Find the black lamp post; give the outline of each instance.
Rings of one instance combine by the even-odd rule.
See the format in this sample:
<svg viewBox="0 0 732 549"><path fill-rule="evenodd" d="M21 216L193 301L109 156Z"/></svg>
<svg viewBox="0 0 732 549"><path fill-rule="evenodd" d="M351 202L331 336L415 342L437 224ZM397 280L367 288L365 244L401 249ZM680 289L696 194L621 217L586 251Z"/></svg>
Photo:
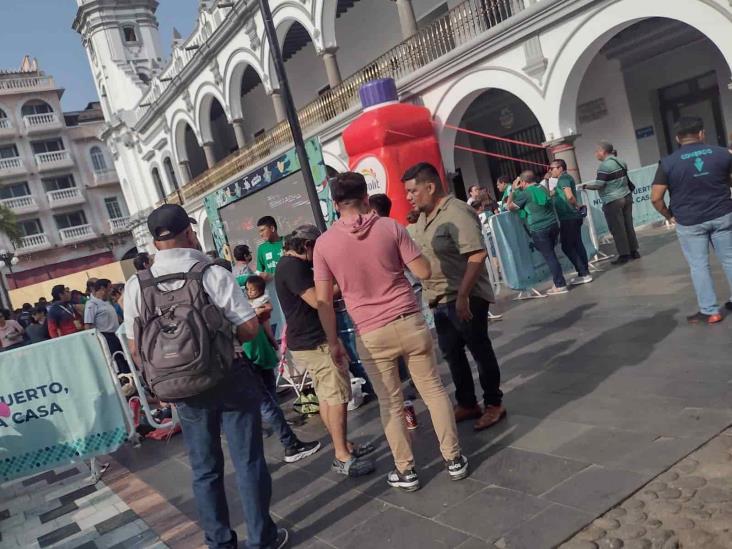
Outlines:
<svg viewBox="0 0 732 549"><path fill-rule="evenodd" d="M12 278L13 272L12 267L19 263L19 258L11 251L4 249L0 249L0 261L9 271ZM17 282L13 279L14 285L17 290Z"/></svg>

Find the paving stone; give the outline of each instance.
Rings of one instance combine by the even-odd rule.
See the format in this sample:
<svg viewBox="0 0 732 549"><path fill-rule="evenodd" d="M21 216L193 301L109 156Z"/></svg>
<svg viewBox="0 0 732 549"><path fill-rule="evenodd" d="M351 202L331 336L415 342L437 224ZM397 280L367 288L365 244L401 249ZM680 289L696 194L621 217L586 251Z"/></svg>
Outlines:
<svg viewBox="0 0 732 549"><path fill-rule="evenodd" d="M79 509L75 502L71 502L39 515L40 522L45 523L69 513Z"/></svg>
<svg viewBox="0 0 732 549"><path fill-rule="evenodd" d="M706 485L707 481L703 477L697 476L686 476L680 478L672 483L676 488L685 489L698 489Z"/></svg>
<svg viewBox="0 0 732 549"><path fill-rule="evenodd" d="M605 514L605 518L620 520L627 515L627 510L622 507L618 507L614 509Z"/></svg>
<svg viewBox="0 0 732 549"><path fill-rule="evenodd" d="M698 497L702 502L709 503L719 503L732 501L732 490L720 488L715 486L708 486L698 490Z"/></svg>
<svg viewBox="0 0 732 549"><path fill-rule="evenodd" d="M677 499L681 497L682 493L679 489L673 488L666 488L666 489L659 491L658 494L660 498L669 500L673 499Z"/></svg>
<svg viewBox="0 0 732 549"><path fill-rule="evenodd" d="M112 545L109 549L150 549L155 543L158 540L157 535L154 531L148 529L131 537L124 540L116 545Z"/></svg>
<svg viewBox="0 0 732 549"><path fill-rule="evenodd" d="M568 532L576 531L590 520L592 516L571 508L557 505L553 505L506 534L502 536L506 549L523 549L543 547L552 547L566 539Z"/></svg>
<svg viewBox="0 0 732 549"><path fill-rule="evenodd" d="M583 530L577 534L577 538L582 540L591 541L595 541L605 536L607 531L600 527L593 524Z"/></svg>
<svg viewBox="0 0 732 549"><path fill-rule="evenodd" d="M560 549L598 549L598 545L596 543L589 541L577 540L573 540L560 546Z"/></svg>
<svg viewBox="0 0 732 549"><path fill-rule="evenodd" d="M622 540L618 538L611 537L607 537L601 539L596 542L599 548L600 549L621 549L624 545Z"/></svg>
<svg viewBox="0 0 732 549"><path fill-rule="evenodd" d="M82 530L76 523L72 523L45 534L38 538L38 542L41 548L47 547L60 541Z"/></svg>
<svg viewBox="0 0 732 549"><path fill-rule="evenodd" d="M646 533L647 530L643 527L638 525L627 524L616 530L612 532L613 536L624 541L637 539L643 537Z"/></svg>
<svg viewBox="0 0 732 549"><path fill-rule="evenodd" d="M593 525L606 531L610 530L614 530L620 527L620 522L617 520L605 517L596 519L593 523Z"/></svg>
<svg viewBox="0 0 732 549"><path fill-rule="evenodd" d="M95 525L96 528L100 535L103 535L138 519L138 515L133 510L128 510L122 513L105 520Z"/></svg>
<svg viewBox="0 0 732 549"><path fill-rule="evenodd" d="M64 505L74 501L90 494L96 492L97 488L95 485L87 485L82 487L71 492L67 493L63 495L58 498L61 504Z"/></svg>
<svg viewBox="0 0 732 549"><path fill-rule="evenodd" d="M623 521L630 524L641 524L646 522L648 516L645 512L634 510L627 514Z"/></svg>
<svg viewBox="0 0 732 549"><path fill-rule="evenodd" d="M647 539L633 539L635 540L624 541L624 549L652 549L652 543Z"/></svg>
<svg viewBox="0 0 732 549"><path fill-rule="evenodd" d="M622 504L622 508L629 511L635 511L640 510L644 508L646 504L642 499L638 499L634 497L634 498L627 501Z"/></svg>

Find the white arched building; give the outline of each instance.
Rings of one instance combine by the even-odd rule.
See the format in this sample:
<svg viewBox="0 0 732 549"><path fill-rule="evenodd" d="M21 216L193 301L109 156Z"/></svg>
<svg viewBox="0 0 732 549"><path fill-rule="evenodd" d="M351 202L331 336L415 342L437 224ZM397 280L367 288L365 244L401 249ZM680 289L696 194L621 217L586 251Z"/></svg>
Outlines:
<svg viewBox="0 0 732 549"><path fill-rule="evenodd" d="M653 164L674 147L671 128L680 115L693 114L704 118L710 140L725 145L732 126L731 57L732 7L729 0L270 0L293 95L306 136L320 136L327 165L339 172L348 164L340 137L343 128L360 113L357 95L360 84L377 77L395 77L403 100L422 104L432 111L446 170L461 173L463 184L491 184L499 174L515 174L523 164L499 158L505 156L542 164L550 153L564 158L589 179L596 168L592 150L598 140L611 140L632 168ZM73 27L81 34L109 124L104 135L124 184L126 200L141 221L152 206L165 199L181 201L206 229L201 197L291 146L282 103L257 2L250 0L202 0L196 30L186 40L175 35L171 60L161 59L154 0L78 0L79 10ZM504 137L514 141L548 145L545 151L468 132ZM146 242L144 224L136 233L138 244Z"/></svg>

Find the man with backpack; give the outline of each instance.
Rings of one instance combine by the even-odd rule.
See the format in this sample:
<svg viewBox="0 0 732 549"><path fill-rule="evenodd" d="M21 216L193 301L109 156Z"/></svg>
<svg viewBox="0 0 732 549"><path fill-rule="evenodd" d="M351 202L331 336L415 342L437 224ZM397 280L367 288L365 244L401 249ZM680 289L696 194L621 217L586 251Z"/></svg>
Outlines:
<svg viewBox="0 0 732 549"><path fill-rule="evenodd" d="M256 315L230 272L220 266L212 265L200 248L186 211L178 205L166 204L154 210L148 217L148 225L158 252L151 268L130 279L125 289L125 325L129 346L136 363L142 367L148 384L159 399L176 403L193 476L193 490L206 543L212 549L237 548L237 537L230 525L224 485L224 460L221 443L221 430L225 434L236 473L237 485L245 513L249 547L267 549L285 547L288 537L287 531L276 527L269 513L271 481L263 451L260 409L261 392L250 363L234 358L234 332L239 342L250 340L256 335L259 327Z"/></svg>

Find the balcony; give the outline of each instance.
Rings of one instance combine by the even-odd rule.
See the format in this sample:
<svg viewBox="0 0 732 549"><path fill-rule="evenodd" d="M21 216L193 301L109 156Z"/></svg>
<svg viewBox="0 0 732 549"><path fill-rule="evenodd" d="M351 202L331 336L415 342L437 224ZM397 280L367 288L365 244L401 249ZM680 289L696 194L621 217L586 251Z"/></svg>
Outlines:
<svg viewBox="0 0 732 549"><path fill-rule="evenodd" d="M37 234L33 235L21 237L16 244L17 250L21 252L29 252L38 251L50 248L50 242L45 234Z"/></svg>
<svg viewBox="0 0 732 549"><path fill-rule="evenodd" d="M46 76L20 76L15 78L0 78L0 95L19 94L34 91L55 90L56 86L52 77Z"/></svg>
<svg viewBox="0 0 732 549"><path fill-rule="evenodd" d="M98 186L115 185L119 183L119 179L117 173L113 168L108 170L100 171L94 171L94 181L93 186Z"/></svg>
<svg viewBox="0 0 732 549"><path fill-rule="evenodd" d="M12 124L9 118L0 118L0 138L5 137L11 137L15 135L15 129Z"/></svg>
<svg viewBox="0 0 732 549"><path fill-rule="evenodd" d="M70 244L95 238L97 237L90 224L86 224L59 230L59 233L63 244Z"/></svg>
<svg viewBox="0 0 732 549"><path fill-rule="evenodd" d="M125 216L125 217L110 219L109 222L110 229L112 233L115 233L127 231L129 226L130 220L129 216Z"/></svg>
<svg viewBox="0 0 732 549"><path fill-rule="evenodd" d="M15 197L13 198L0 200L0 204L8 208L16 214L23 214L35 212L39 210L38 204L33 196L28 195L28 196Z"/></svg>
<svg viewBox="0 0 732 549"><path fill-rule="evenodd" d="M56 113L44 113L40 114L29 115L23 116L24 123L28 133L40 133L46 131L60 129L62 125Z"/></svg>
<svg viewBox="0 0 732 549"><path fill-rule="evenodd" d="M64 169L73 167L73 161L68 151L64 150L57 151L35 154L35 161L40 171L48 171L58 169Z"/></svg>
<svg viewBox="0 0 732 549"><path fill-rule="evenodd" d="M14 157L10 158L4 158L0 159L0 176L5 177L22 174L26 173L26 169L24 164L20 157Z"/></svg>
<svg viewBox="0 0 732 549"><path fill-rule="evenodd" d="M67 206L82 203L86 200L77 186L68 188L51 191L46 193L49 204L52 208Z"/></svg>
<svg viewBox="0 0 732 549"><path fill-rule="evenodd" d="M313 134L323 125L360 105L358 92L362 84L375 79L392 78L399 84L407 80L424 67L444 57L460 46L480 39L481 35L519 13L532 4L523 0L464 0L447 13L377 58L366 66L298 111L298 116L303 132L307 134ZM283 121L245 146L222 160L214 167L204 172L182 188L184 198L189 201L212 190L240 172L265 160L275 153L293 146L288 121ZM143 125L156 114L156 102L166 93L164 89L150 106L139 109ZM170 195L167 200L175 200L176 196Z"/></svg>

